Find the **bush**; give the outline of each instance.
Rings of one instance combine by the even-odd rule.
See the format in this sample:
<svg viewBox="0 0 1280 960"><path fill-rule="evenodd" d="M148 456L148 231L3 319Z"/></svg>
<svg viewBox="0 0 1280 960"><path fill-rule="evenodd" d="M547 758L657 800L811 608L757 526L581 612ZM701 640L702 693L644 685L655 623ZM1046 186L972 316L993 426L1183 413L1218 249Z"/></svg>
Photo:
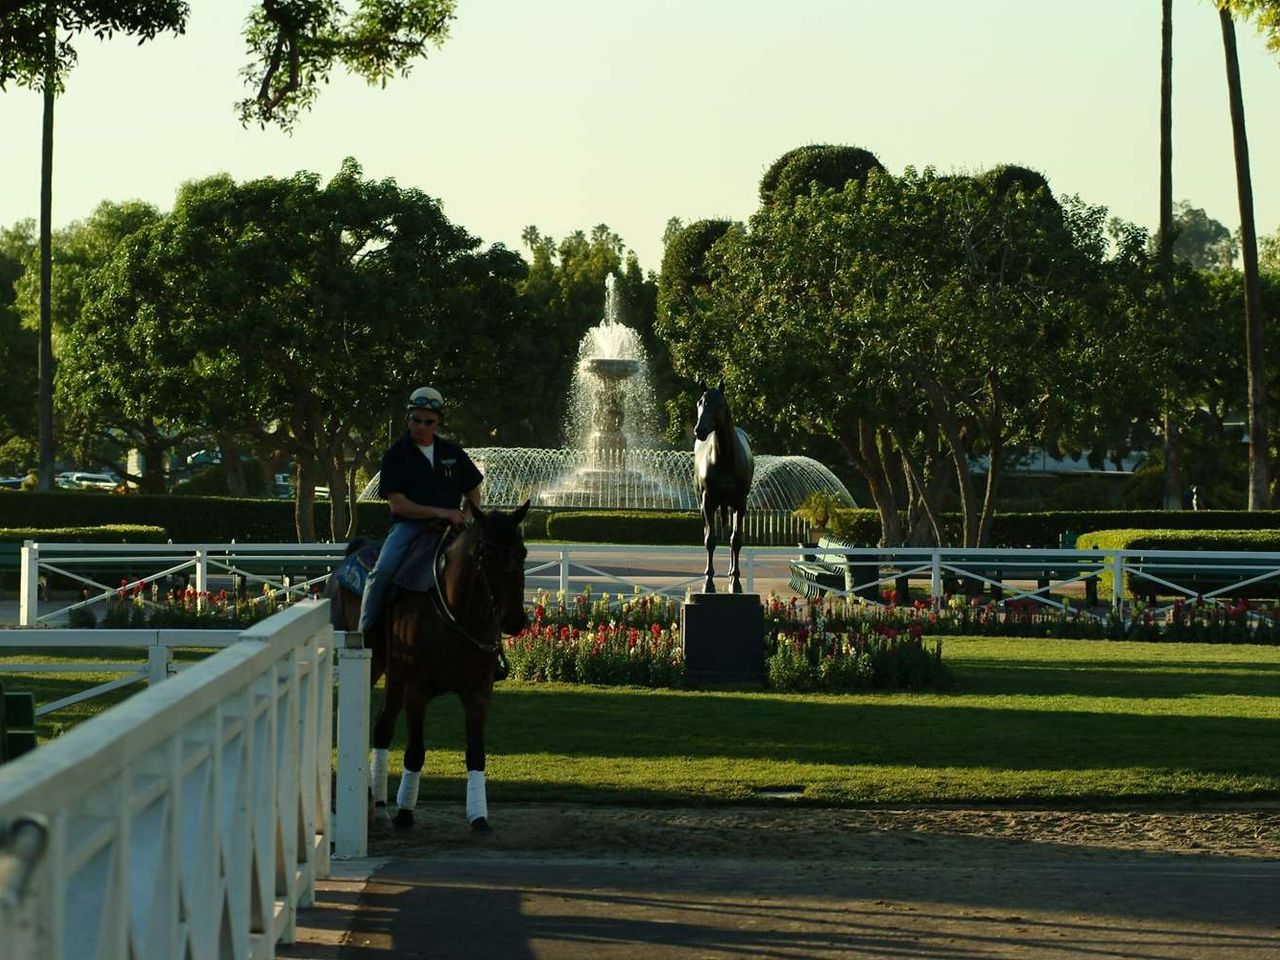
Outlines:
<svg viewBox="0 0 1280 960"><path fill-rule="evenodd" d="M1168 530L1207 531L1230 529L1238 531L1280 529L1280 511L1252 511L1212 510L1190 511L1131 510L1059 510L1055 511L997 513L993 519L991 547L1026 547L1059 548L1062 536L1068 536L1074 541L1082 531L1119 529L1146 531ZM872 546L878 544L880 533L879 515L874 510L850 509L836 512L829 532L852 544ZM942 514L941 521L948 545L961 543L961 516L953 511Z"/></svg>
<svg viewBox="0 0 1280 960"><path fill-rule="evenodd" d="M11 542L22 543L28 540L43 542L124 543L166 543L169 534L160 526L117 524L97 526L40 528L34 527L14 527L0 528L0 542Z"/></svg>
<svg viewBox="0 0 1280 960"><path fill-rule="evenodd" d="M1119 529L1094 531L1080 535L1075 542L1078 549L1130 550L1211 551L1280 552L1280 529L1262 530L1254 529L1162 530ZM1221 578L1246 579L1231 573L1216 575L1210 570L1201 577L1191 573L1178 578L1189 590L1201 589L1205 592L1226 585ZM1279 585L1274 581L1265 581L1245 588L1241 593L1253 597L1277 597ZM1126 586L1126 597L1149 596L1156 588L1152 581L1130 578ZM1110 577L1101 577L1099 596L1112 596ZM1177 594L1172 590L1160 590L1161 593Z"/></svg>
<svg viewBox="0 0 1280 960"><path fill-rule="evenodd" d="M296 542L293 501L160 495L92 496L83 491L25 492L0 498L0 525L49 527L142 524L163 526L174 543L276 542ZM357 503L360 534L383 537L389 526L389 513L385 502ZM316 503L314 513L317 531L321 536L328 526L328 504Z"/></svg>

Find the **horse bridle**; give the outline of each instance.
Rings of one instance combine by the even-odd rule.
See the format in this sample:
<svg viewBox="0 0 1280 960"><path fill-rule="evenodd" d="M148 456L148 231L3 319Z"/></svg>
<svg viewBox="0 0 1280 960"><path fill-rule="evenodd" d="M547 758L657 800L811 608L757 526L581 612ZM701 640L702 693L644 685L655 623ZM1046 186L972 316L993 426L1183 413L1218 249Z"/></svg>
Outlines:
<svg viewBox="0 0 1280 960"><path fill-rule="evenodd" d="M443 592L442 577L436 577L436 588L440 605L455 629L480 650L487 653L501 652L502 645L501 616L496 595L488 576L484 562L486 547L513 555L517 549L516 545L498 543L482 534L472 554L472 559L477 569L477 575L483 578L489 597L489 610L492 623L497 627L495 640L489 644L475 637L464 627L450 608ZM433 561L439 570L439 557L448 538L442 537L437 547L436 557Z"/></svg>

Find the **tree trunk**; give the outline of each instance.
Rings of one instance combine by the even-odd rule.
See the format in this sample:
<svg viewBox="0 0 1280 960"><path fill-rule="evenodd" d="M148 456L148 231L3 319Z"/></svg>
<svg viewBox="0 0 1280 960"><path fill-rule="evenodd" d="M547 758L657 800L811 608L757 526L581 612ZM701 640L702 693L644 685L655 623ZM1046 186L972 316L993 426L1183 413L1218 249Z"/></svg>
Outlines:
<svg viewBox="0 0 1280 960"><path fill-rule="evenodd" d="M341 440L332 445L325 465L330 494L330 536L333 543L344 543L349 527L349 512L347 474Z"/></svg>
<svg viewBox="0 0 1280 960"><path fill-rule="evenodd" d="M1163 297L1161 308L1167 317L1174 308L1173 269L1173 254L1172 125L1172 0L1162 0L1159 161L1160 165L1159 200L1159 225L1157 239L1157 260ZM1163 418L1164 468L1163 509L1177 510L1182 508L1182 479L1180 449L1180 433L1176 417L1170 409L1174 400L1166 389Z"/></svg>
<svg viewBox="0 0 1280 960"><path fill-rule="evenodd" d="M956 476L963 520L963 547L975 547L978 531L978 512L972 477L969 471L967 451L960 427L953 416L940 386L917 367L915 371L918 382L925 392L947 447Z"/></svg>
<svg viewBox="0 0 1280 960"><path fill-rule="evenodd" d="M141 492L151 494L163 494L167 492L164 464L165 452L168 446L166 440L162 437L153 420L149 418L143 422L143 438L142 449L144 462L140 486Z"/></svg>
<svg viewBox="0 0 1280 960"><path fill-rule="evenodd" d="M315 542L315 520L314 516L315 492L315 474L314 463L311 458L298 455L295 479L296 490L295 501L295 526L299 544Z"/></svg>
<svg viewBox="0 0 1280 960"><path fill-rule="evenodd" d="M1183 508L1183 486L1181 458L1181 434L1179 424L1169 409L1170 400L1166 398L1166 409L1163 415L1162 426L1165 458L1164 471L1163 510L1179 510Z"/></svg>
<svg viewBox="0 0 1280 960"><path fill-rule="evenodd" d="M1264 335L1258 267L1258 256L1246 128L1234 24L1229 10L1219 9L1223 40L1230 107L1240 220L1241 249L1245 291L1245 327L1248 405L1249 465L1248 510L1265 510L1268 492L1267 432L1266 423L1267 386L1263 351Z"/></svg>
<svg viewBox="0 0 1280 960"><path fill-rule="evenodd" d="M43 105L40 204L40 261L37 413L39 458L38 489L44 491L53 490L54 454L52 325L51 314L51 218L55 83L54 48L56 40L56 26L51 15L46 44L47 59L43 85Z"/></svg>
<svg viewBox="0 0 1280 960"><path fill-rule="evenodd" d="M349 465L347 472L348 514L349 518L343 541L348 543L357 536L359 524L359 513L357 503L358 492L356 485L359 460Z"/></svg>
<svg viewBox="0 0 1280 960"><path fill-rule="evenodd" d="M221 465L229 495L233 497L246 497L249 492L239 445L232 436L222 433L215 433L215 440L221 453Z"/></svg>
<svg viewBox="0 0 1280 960"><path fill-rule="evenodd" d="M866 481L881 522L881 546L894 546L902 543L902 530L898 512L898 504L894 501L887 475L879 461L879 454L874 441L874 432L864 421L860 420L850 429L840 429L837 441Z"/></svg>

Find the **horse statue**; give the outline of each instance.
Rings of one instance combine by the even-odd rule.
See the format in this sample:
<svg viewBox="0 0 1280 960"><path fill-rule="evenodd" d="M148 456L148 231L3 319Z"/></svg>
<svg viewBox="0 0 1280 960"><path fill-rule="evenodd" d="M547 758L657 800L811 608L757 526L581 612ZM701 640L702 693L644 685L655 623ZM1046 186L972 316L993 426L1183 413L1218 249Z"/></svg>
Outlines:
<svg viewBox="0 0 1280 960"><path fill-rule="evenodd" d="M425 558L441 571L429 592L401 592L389 599L384 612L364 640L371 652L372 684L387 676L383 701L374 723L371 780L375 818L386 818L388 751L401 707L406 711L407 742L394 826L412 827L421 772L425 760L424 715L429 700L448 691L457 694L464 707L467 772L467 818L474 836L491 835L486 801L484 729L500 659L503 633L516 634L528 623L524 603L524 563L527 553L519 527L529 507L528 502L512 513L471 511L475 521L437 551L443 558ZM362 596L340 585L334 575L325 594L332 602L335 629L356 630ZM347 547L350 556L364 543L358 539ZM404 565L416 560L411 550Z"/></svg>
<svg viewBox="0 0 1280 960"><path fill-rule="evenodd" d="M722 522L727 525L730 511L732 516L730 576L732 593L742 593L739 558L743 537L742 526L746 511L747 499L754 473L754 462L749 439L744 431L734 426L724 394L723 381L714 389L703 383L699 384L701 395L697 405L694 451L694 479L704 520L704 542L707 552L704 593L715 593L713 556L716 545L713 524L715 512L720 510Z"/></svg>

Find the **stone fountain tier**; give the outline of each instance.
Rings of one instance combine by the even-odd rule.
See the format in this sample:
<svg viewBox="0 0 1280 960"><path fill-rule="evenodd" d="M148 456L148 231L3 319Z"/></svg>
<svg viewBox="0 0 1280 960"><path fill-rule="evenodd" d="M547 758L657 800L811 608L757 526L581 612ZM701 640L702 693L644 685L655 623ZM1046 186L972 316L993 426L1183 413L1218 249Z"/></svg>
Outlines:
<svg viewBox="0 0 1280 960"><path fill-rule="evenodd" d="M621 381L634 375L640 370L641 361L637 359L605 357L594 357L586 360L584 364L590 372L605 381Z"/></svg>

